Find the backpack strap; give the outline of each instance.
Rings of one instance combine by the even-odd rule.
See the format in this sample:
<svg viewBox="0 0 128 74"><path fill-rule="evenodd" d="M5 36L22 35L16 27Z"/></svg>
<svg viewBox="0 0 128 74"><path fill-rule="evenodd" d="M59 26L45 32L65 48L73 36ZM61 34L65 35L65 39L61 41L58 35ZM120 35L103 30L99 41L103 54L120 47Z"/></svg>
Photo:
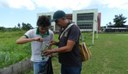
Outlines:
<svg viewBox="0 0 128 74"><path fill-rule="evenodd" d="M74 25L74 23L70 23L72 24L69 24L65 30L60 34L60 39L68 29L73 25Z"/></svg>

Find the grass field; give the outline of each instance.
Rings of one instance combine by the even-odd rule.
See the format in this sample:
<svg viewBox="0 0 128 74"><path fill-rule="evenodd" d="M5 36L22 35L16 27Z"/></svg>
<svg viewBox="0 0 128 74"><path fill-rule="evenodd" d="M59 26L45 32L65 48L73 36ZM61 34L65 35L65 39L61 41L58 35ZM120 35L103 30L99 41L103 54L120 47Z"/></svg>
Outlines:
<svg viewBox="0 0 128 74"><path fill-rule="evenodd" d="M128 67L127 63L128 59L128 34L99 34L99 38L97 39L95 39L95 45L91 48L92 54L92 58L90 60L85 63L84 62L82 74L128 74Z"/></svg>
<svg viewBox="0 0 128 74"><path fill-rule="evenodd" d="M92 53L92 55L91 59L86 62L83 62L82 74L128 74L128 64L127 66L128 58L128 34L99 34L97 39L95 39L95 43L90 49ZM91 43L89 38L85 36L87 38L85 39L89 47L90 47ZM57 66L58 65L54 66L55 70L56 73L54 74L59 74L59 66L57 70ZM55 63L57 63L53 61L53 65Z"/></svg>
<svg viewBox="0 0 128 74"><path fill-rule="evenodd" d="M114 33L116 34L112 33L106 34L108 33L101 33L103 34L99 34L97 39L95 39L95 44L93 45L91 45L91 38L89 34L82 34L85 35L85 40L88 46L88 47L92 47L90 49L92 53L92 55L91 59L86 62L83 62L82 73L83 74L128 74L128 64L127 66L128 58L128 34ZM4 32L0 33L0 65L5 62L7 64L11 62L6 62L8 60L15 60L12 62L14 63L16 59L18 61L19 58L23 59L25 57L30 56L30 50L27 49L30 49L29 44L22 45L16 45L15 42L16 39L23 34L23 32L19 32L3 33ZM56 57L55 57L52 59L53 61L54 74L60 74L60 66ZM4 60L2 62L1 60L4 56ZM31 72L25 74L32 74L32 70ZM7 55L8 53L8 57ZM9 57L10 55L10 59ZM10 51L11 50L13 51Z"/></svg>
<svg viewBox="0 0 128 74"><path fill-rule="evenodd" d="M22 34L23 36L24 31L20 32L0 32L0 68L6 67L17 62L22 60L26 57L30 57L31 53L31 50L29 50L30 48L30 44L29 43L21 45L17 45L16 43L16 39L18 39Z"/></svg>

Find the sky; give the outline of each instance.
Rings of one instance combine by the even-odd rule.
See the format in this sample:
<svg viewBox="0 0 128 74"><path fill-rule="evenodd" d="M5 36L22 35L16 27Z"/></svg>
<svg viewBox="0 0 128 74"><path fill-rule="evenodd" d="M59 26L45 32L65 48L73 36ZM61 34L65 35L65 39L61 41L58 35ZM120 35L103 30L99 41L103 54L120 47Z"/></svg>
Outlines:
<svg viewBox="0 0 128 74"><path fill-rule="evenodd" d="M113 25L113 19L115 16L116 15L123 14L123 16L127 18L126 23L124 24L128 25L128 0L0 0L0 27L13 27L17 26L18 22L20 24L22 24L22 22L26 23L30 23L33 27L36 27L37 15L38 13L55 12L57 10L63 10L67 13L72 13L73 11L73 10L96 9L101 13L101 26L105 26L110 22L112 22Z"/></svg>

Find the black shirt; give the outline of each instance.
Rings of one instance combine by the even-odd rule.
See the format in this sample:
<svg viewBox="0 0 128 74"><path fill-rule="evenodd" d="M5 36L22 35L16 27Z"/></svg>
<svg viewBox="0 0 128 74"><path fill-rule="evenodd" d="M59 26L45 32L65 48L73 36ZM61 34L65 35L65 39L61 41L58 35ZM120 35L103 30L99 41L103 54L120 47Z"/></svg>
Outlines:
<svg viewBox="0 0 128 74"><path fill-rule="evenodd" d="M79 47L79 43L80 31L79 27L76 25L72 25L63 35L59 40L60 40L59 47L61 47L66 46L67 42L67 40L71 40L75 41L75 44L73 48L70 52L60 53L59 54L59 61L62 65L71 66L81 66L82 61L81 60Z"/></svg>

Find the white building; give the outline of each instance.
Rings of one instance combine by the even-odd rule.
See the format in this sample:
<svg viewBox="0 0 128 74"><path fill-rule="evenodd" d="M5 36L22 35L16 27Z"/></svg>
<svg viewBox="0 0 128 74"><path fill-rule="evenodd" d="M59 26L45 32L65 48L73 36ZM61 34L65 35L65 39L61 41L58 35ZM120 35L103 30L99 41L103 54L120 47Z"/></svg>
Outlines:
<svg viewBox="0 0 128 74"><path fill-rule="evenodd" d="M98 27L99 26L101 25L99 24L98 23L98 10L96 9L87 9L83 10L75 10L71 13L66 14L66 17L74 22L79 26L81 31L94 31L92 30L97 31L99 30ZM37 16L43 15L47 15L51 20L53 17L54 12L48 12L46 13L38 13ZM53 27L53 31L57 32L59 28L56 26L54 22L51 23Z"/></svg>
<svg viewBox="0 0 128 74"><path fill-rule="evenodd" d="M92 31L94 27L94 31L98 31L97 21L98 11L97 9L89 9L87 10L77 10L73 11L73 21L77 23L77 24L80 28L81 31Z"/></svg>
<svg viewBox="0 0 128 74"><path fill-rule="evenodd" d="M76 23L79 27L81 31L88 31L93 33L92 36L92 42L94 45L94 32L98 33L100 30L100 24L101 18L101 14L100 12L99 14L97 9L85 9L83 10L75 10L71 13L68 13L67 12L66 17ZM48 12L46 13L38 13L37 16L43 15L47 15L50 19L53 19L53 16L54 12ZM59 27L54 24L56 23L52 22L51 25L52 23L52 30L55 32L59 32Z"/></svg>

